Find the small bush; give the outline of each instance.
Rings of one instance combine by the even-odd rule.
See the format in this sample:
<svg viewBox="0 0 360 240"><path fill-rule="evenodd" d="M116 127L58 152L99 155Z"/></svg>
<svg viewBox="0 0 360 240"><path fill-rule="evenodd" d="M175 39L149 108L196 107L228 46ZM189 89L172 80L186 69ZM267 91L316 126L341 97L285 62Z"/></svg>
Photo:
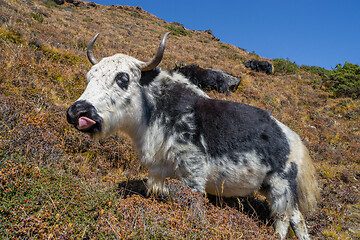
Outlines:
<svg viewBox="0 0 360 240"><path fill-rule="evenodd" d="M32 18L37 21L41 23L45 22L44 21L44 18L42 14L40 13L31 13Z"/></svg>
<svg viewBox="0 0 360 240"><path fill-rule="evenodd" d="M249 52L249 57L250 55L252 59L253 58L257 60L259 60L260 56L259 55L254 52L256 51L251 51L253 52Z"/></svg>
<svg viewBox="0 0 360 240"><path fill-rule="evenodd" d="M302 69L307 72L314 74L316 74L323 78L328 78L328 77L331 72L331 71L320 67L314 66L310 66L302 65L301 68Z"/></svg>
<svg viewBox="0 0 360 240"><path fill-rule="evenodd" d="M220 47L220 49L230 49L230 47L226 45L222 44Z"/></svg>
<svg viewBox="0 0 360 240"><path fill-rule="evenodd" d="M21 43L22 41L22 37L21 33L11 29L10 30L0 29L0 39L4 40L6 42L17 44Z"/></svg>
<svg viewBox="0 0 360 240"><path fill-rule="evenodd" d="M329 79L326 84L330 91L332 91L336 96L340 96L351 97L355 99L359 98L360 94L360 66L356 64L353 64L346 62L342 67L340 63L336 67L329 75Z"/></svg>
<svg viewBox="0 0 360 240"><path fill-rule="evenodd" d="M174 24L170 24L172 25L166 26L167 29L171 31L171 33L177 36L189 36L190 34L183 26Z"/></svg>
<svg viewBox="0 0 360 240"><path fill-rule="evenodd" d="M141 14L137 12L131 12L129 15L135 18L142 18Z"/></svg>
<svg viewBox="0 0 360 240"><path fill-rule="evenodd" d="M83 18L82 21L85 22L92 22L94 20L90 18Z"/></svg>
<svg viewBox="0 0 360 240"><path fill-rule="evenodd" d="M239 60L244 61L245 59L245 58L236 54L231 54L233 55L227 55L228 58L234 60Z"/></svg>
<svg viewBox="0 0 360 240"><path fill-rule="evenodd" d="M87 44L79 40L76 46L78 46L76 47L82 51L85 51L87 48Z"/></svg>
<svg viewBox="0 0 360 240"><path fill-rule="evenodd" d="M291 62L288 58L286 60L282 58L277 58L273 60L275 71L275 72L289 74L297 73L299 68L297 64L295 62Z"/></svg>
<svg viewBox="0 0 360 240"><path fill-rule="evenodd" d="M59 8L59 6L53 1L49 0L45 0L44 3L44 5L48 8L53 8L54 7Z"/></svg>

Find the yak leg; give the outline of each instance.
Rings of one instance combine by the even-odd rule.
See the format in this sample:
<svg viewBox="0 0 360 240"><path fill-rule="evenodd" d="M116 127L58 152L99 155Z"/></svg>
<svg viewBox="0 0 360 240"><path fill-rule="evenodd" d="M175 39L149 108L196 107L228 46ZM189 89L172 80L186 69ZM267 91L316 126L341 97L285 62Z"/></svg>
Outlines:
<svg viewBox="0 0 360 240"><path fill-rule="evenodd" d="M151 193L157 195L161 195L166 196L170 193L165 183L166 178L171 177L174 175L173 168L172 166L156 165L152 165L154 166L149 167L149 177L147 181L148 193L149 194Z"/></svg>
<svg viewBox="0 0 360 240"><path fill-rule="evenodd" d="M303 217L300 211L296 208L292 211L290 219L290 224L296 235L298 239L305 240L310 240L304 218Z"/></svg>
<svg viewBox="0 0 360 240"><path fill-rule="evenodd" d="M276 216L275 225L275 229L276 231L279 235L281 239L285 239L286 235L288 231L289 224L290 224L297 238L301 240L310 240L310 237L308 233L304 218L303 217L301 213L296 206L295 208L287 210L287 214L286 214L282 216Z"/></svg>
<svg viewBox="0 0 360 240"><path fill-rule="evenodd" d="M290 225L288 217L283 215L284 216L275 216L275 225L274 225L276 233L279 235L280 239L285 239L288 232L289 225Z"/></svg>
<svg viewBox="0 0 360 240"><path fill-rule="evenodd" d="M205 157L195 153L192 152L188 153L183 153L177 158L177 162L176 175L178 179L191 188L203 194L205 193L206 177L206 173L207 173Z"/></svg>
<svg viewBox="0 0 360 240"><path fill-rule="evenodd" d="M275 219L275 225L274 225L276 233L280 236L280 239L285 239L291 222L291 218L293 213L296 208L295 199L295 193L290 186L296 186L296 183L292 182L294 179L284 177L286 174L274 174L268 177L266 181L266 187L263 191L270 203L271 207L271 212Z"/></svg>
<svg viewBox="0 0 360 240"><path fill-rule="evenodd" d="M310 240L304 218L300 212L297 208L295 208L287 212L290 212L290 214L286 214L282 216L275 216L276 220L275 221L275 229L280 238L285 240L288 230L290 224L297 238L301 240Z"/></svg>

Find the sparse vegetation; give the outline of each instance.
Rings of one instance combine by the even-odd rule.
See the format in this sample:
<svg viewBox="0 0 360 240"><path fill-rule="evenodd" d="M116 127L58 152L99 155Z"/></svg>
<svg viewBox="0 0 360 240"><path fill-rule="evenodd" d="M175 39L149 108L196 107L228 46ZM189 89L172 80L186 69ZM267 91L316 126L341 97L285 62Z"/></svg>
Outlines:
<svg viewBox="0 0 360 240"><path fill-rule="evenodd" d="M187 36L191 34L181 25L177 24L171 24L167 26L167 29L173 34L177 36Z"/></svg>
<svg viewBox="0 0 360 240"><path fill-rule="evenodd" d="M32 18L37 21L41 23L45 22L44 21L44 18L42 14L40 13L31 13Z"/></svg>
<svg viewBox="0 0 360 240"><path fill-rule="evenodd" d="M323 78L326 79L327 79L331 71L320 67L314 66L310 66L302 65L301 68L302 69L310 73L318 75Z"/></svg>
<svg viewBox="0 0 360 240"><path fill-rule="evenodd" d="M59 8L59 5L56 4L55 1L49 0L45 0L43 1L45 6L49 8L54 8L55 7Z"/></svg>
<svg viewBox="0 0 360 240"><path fill-rule="evenodd" d="M0 28L0 39L1 39L6 42L17 44L22 42L21 38L21 34L20 33L15 31L11 29L6 29Z"/></svg>
<svg viewBox="0 0 360 240"><path fill-rule="evenodd" d="M334 93L334 96L339 97L345 96L355 98L353 99L359 98L360 94L360 66L346 62L343 66L339 64L332 70L327 70L323 68L314 66L301 66L302 69L310 73L315 74L321 77L321 81L326 87L328 91Z"/></svg>
<svg viewBox="0 0 360 240"><path fill-rule="evenodd" d="M243 61L244 57L240 56L236 54L232 54L234 55L227 55L227 56L229 59Z"/></svg>
<svg viewBox="0 0 360 240"><path fill-rule="evenodd" d="M294 62L292 62L288 59L278 58L274 59L273 60L275 70L275 72L285 74L290 74L297 73L299 69L298 65Z"/></svg>
<svg viewBox="0 0 360 240"><path fill-rule="evenodd" d="M230 47L226 45L222 44L220 47L220 49L230 49Z"/></svg>
<svg viewBox="0 0 360 240"><path fill-rule="evenodd" d="M249 57L250 55L252 59L254 59L258 60L260 58L258 54L255 53L255 51L251 51L253 52L249 52Z"/></svg>
<svg viewBox="0 0 360 240"><path fill-rule="evenodd" d="M343 64L345 65L338 64L334 70L329 74L329 78L326 83L330 91L334 92L338 96L344 96L351 97L355 99L360 98L360 65L352 64L347 62Z"/></svg>
<svg viewBox="0 0 360 240"><path fill-rule="evenodd" d="M132 12L131 11L130 16L137 18L141 18L141 14L137 12Z"/></svg>
<svg viewBox="0 0 360 240"><path fill-rule="evenodd" d="M83 18L82 21L85 22L91 22L94 21L90 18Z"/></svg>
<svg viewBox="0 0 360 240"><path fill-rule="evenodd" d="M177 239L275 239L266 201L258 193L247 198L231 199L199 196L175 181L170 181L172 192L171 199L161 199L145 196L146 170L141 167L129 140L123 136L110 137L101 142L94 141L70 127L65 121L65 112L68 106L80 96L86 85L85 74L92 65L86 60L85 45L97 31L101 33L94 50L98 59L121 52L143 60L150 59L162 35L170 24L138 8L99 5L95 8L78 7L70 14L62 9L67 7L66 2L63 7L56 7L52 1L39 1L4 0L0 5L0 18L10 20L0 26L0 155L0 237L7 239ZM242 49L233 47L222 48L223 43L211 40L211 35L198 31L177 42L176 37L168 42L166 54L161 67L173 68L175 62L197 63L204 68L211 67L223 70L237 76L242 75L242 82L237 91L228 96L214 92L207 92L213 98L242 102L269 110L277 118L299 133L308 147L318 170L322 199L315 213L306 219L312 239L358 239L360 235L359 223L360 215L360 128L360 101L355 91L358 81L358 66L346 63L329 72L315 67L300 67L288 60L281 59L273 61L279 63L277 75L266 75L247 71L242 62L254 58ZM33 19L33 7L46 15L46 23ZM95 19L99 24L85 21L80 24L73 24L79 19ZM143 28L134 27L129 36L126 24L137 26L138 22ZM334 85L321 86L321 82L333 81ZM339 88L340 93L327 91L331 88ZM136 12L140 17L130 16L130 12ZM109 12L114 16L109 19Z"/></svg>

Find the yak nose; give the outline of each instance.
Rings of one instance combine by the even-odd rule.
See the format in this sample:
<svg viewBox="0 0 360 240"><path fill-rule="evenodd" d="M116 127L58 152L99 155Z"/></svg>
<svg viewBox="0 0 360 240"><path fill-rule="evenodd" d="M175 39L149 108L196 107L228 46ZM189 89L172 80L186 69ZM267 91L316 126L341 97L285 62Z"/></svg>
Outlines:
<svg viewBox="0 0 360 240"><path fill-rule="evenodd" d="M96 110L94 106L88 102L84 100L80 100L71 105L67 111L67 121L71 124L77 124L86 121L86 122L94 124L96 120L100 120Z"/></svg>
<svg viewBox="0 0 360 240"><path fill-rule="evenodd" d="M88 102L84 100L80 100L72 104L67 111L66 116L68 122L73 125L79 130L90 133L95 133L102 130L102 119L97 112L94 106Z"/></svg>
<svg viewBox="0 0 360 240"><path fill-rule="evenodd" d="M71 105L67 111L67 121L71 124L75 124L77 123L80 116L84 116L89 114L88 113L92 107L93 106L89 103L83 100L79 101L78 101Z"/></svg>

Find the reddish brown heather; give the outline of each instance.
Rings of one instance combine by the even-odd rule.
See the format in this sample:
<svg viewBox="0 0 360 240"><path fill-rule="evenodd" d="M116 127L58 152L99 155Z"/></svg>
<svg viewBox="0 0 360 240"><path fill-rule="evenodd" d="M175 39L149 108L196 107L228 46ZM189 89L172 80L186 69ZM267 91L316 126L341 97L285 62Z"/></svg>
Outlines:
<svg viewBox="0 0 360 240"><path fill-rule="evenodd" d="M120 52L133 56L141 60L148 60L152 57L160 38L172 25L138 8L119 6L74 7L67 3L58 7L50 1L32 0L0 0L0 205L0 235L10 238L59 239L117 239L126 238L161 239L165 238L224 239L269 239L274 238L271 222L266 223L266 201L257 194L249 198L229 200L198 196L178 183L174 183L172 199L145 198L139 184L148 174L140 165L128 138L121 136L111 137L101 142L95 142L66 124L65 109L79 97L86 85L85 75L90 67L85 55L87 43L97 32L101 34L94 50L98 59ZM319 76L299 70L297 74L282 74L268 75L252 72L244 66L244 61L251 59L254 55L234 46L213 40L208 33L185 29L189 35L170 35L161 68L174 68L175 62L196 63L205 68L217 68L243 78L238 90L228 96L214 92L207 93L214 98L242 102L266 109L300 135L309 149L318 174L321 191L321 200L314 214L306 217L312 239L360 239L359 221L360 217L359 193L360 163L360 101L349 98L334 98L326 92ZM130 182L134 183L126 192L123 186Z"/></svg>

